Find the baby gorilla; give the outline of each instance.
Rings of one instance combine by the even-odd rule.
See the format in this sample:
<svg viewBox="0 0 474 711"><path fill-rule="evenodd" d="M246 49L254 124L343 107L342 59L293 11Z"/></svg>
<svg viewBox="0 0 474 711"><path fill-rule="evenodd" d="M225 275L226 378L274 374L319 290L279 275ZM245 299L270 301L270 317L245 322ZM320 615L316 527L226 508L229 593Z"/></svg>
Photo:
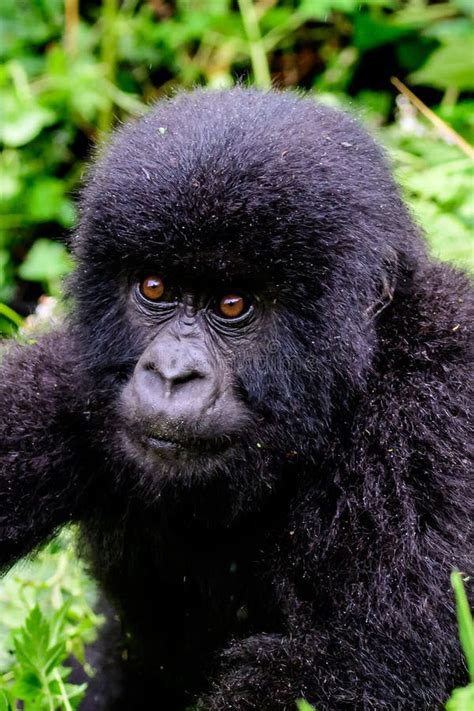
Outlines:
<svg viewBox="0 0 474 711"><path fill-rule="evenodd" d="M112 612L93 660L97 671L83 709L183 709L192 703L207 711L289 711L304 697L320 710L435 710L466 676L457 638L449 574L456 567L473 577L474 486L469 461L469 321L473 315L468 279L450 267L431 261L389 174L382 153L351 118L292 94L238 89L216 93L197 91L158 104L147 116L121 129L91 172L82 197L80 222L74 241L76 271L68 286L71 309L64 327L29 346L13 346L2 362L0 384L0 562L4 570L71 520L79 523L82 550Z"/></svg>

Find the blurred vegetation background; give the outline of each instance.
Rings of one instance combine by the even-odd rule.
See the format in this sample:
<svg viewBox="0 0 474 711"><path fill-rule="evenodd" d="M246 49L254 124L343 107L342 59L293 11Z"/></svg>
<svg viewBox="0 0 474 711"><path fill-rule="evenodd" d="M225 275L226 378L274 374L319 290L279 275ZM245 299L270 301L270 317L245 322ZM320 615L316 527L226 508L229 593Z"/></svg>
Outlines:
<svg viewBox="0 0 474 711"><path fill-rule="evenodd" d="M357 113L390 153L401 186L436 255L474 271L472 227L474 212L473 144L474 140L474 0L147 0L2 0L0 7L0 194L0 337L27 333L25 318L37 308L50 324L56 300L62 280L72 267L67 246L76 217L75 200L88 157L116 124L145 111L151 101L197 85L220 89L239 82L304 90L319 100ZM85 685L70 682L67 661L69 654L84 663L84 645L92 640L99 620L94 611L94 589L73 551L74 532L67 530L32 561L20 563L0 582L0 711L13 708L35 711L77 708ZM474 685L464 690L467 705L451 705L450 711L474 708Z"/></svg>

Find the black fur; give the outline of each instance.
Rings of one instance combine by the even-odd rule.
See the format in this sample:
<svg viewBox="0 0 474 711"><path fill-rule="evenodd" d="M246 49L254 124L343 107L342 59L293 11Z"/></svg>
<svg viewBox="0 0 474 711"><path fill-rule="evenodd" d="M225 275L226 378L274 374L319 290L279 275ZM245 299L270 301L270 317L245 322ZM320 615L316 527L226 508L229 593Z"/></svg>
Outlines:
<svg viewBox="0 0 474 711"><path fill-rule="evenodd" d="M193 92L159 104L144 118L121 129L91 172L82 200L82 218L73 244L78 266L69 287L73 311L66 327L29 347L14 347L2 363L0 389L0 561L5 568L71 519L81 522L83 554L122 621L121 643L111 621L102 652L104 671L93 681L84 709L181 709L194 702L207 711L288 711L303 696L322 710L435 710L466 677L458 642L448 574L455 567L473 576L474 485L470 463L468 413L470 383L469 334L473 298L465 275L429 259L376 145L350 118L293 95L238 89L220 93ZM236 389L252 416L239 443L218 461L191 463L179 474L128 458L121 445L117 397L147 343L148 332L131 316L127 298L131 274L156 265L169 277L201 283L249 283L258 288L266 307L264 325L252 340L236 338L231 357ZM121 662L111 670L114 653Z"/></svg>

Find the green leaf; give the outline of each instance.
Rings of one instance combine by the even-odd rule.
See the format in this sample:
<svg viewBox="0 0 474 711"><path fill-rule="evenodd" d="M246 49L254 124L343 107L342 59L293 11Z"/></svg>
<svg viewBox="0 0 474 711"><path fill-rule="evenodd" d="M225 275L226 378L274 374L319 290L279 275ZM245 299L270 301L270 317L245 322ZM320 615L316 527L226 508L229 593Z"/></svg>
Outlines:
<svg viewBox="0 0 474 711"><path fill-rule="evenodd" d="M466 17L461 17L457 18L452 18L436 22L423 33L426 37L436 38L439 42L444 43L448 42L454 37L459 41L469 40L469 38L472 33L472 22ZM473 9L472 0L468 0L471 4Z"/></svg>
<svg viewBox="0 0 474 711"><path fill-rule="evenodd" d="M316 709L304 699L301 699L296 702L296 704L298 711L316 711Z"/></svg>
<svg viewBox="0 0 474 711"><path fill-rule="evenodd" d="M52 124L56 119L55 113L35 103L33 99L28 97L20 97L9 91L2 91L0 95L0 101L2 108L0 115L0 139L6 145L12 147L22 146L30 142L37 137L44 127Z"/></svg>
<svg viewBox="0 0 474 711"><path fill-rule="evenodd" d="M25 632L25 640L28 635L30 639L29 641L35 641L35 646L39 649L46 649L49 644L49 624L42 614L38 604L31 611L25 622L24 628Z"/></svg>
<svg viewBox="0 0 474 711"><path fill-rule="evenodd" d="M49 648L45 657L45 665L44 670L46 675L49 675L54 668L55 667L60 665L64 660L66 656L66 649L64 641L60 641L55 645Z"/></svg>
<svg viewBox="0 0 474 711"><path fill-rule="evenodd" d="M11 707L7 694L1 689L0 690L0 711L10 711Z"/></svg>
<svg viewBox="0 0 474 711"><path fill-rule="evenodd" d="M43 128L51 122L51 113L38 107L32 106L29 111L18 114L16 118L11 122L0 127L0 137L7 146L15 147L24 145L34 139L40 133Z"/></svg>
<svg viewBox="0 0 474 711"><path fill-rule="evenodd" d="M473 4L472 0L453 0L453 5L459 9L460 10L465 12L468 16L472 16L473 10Z"/></svg>
<svg viewBox="0 0 474 711"><path fill-rule="evenodd" d="M62 244L45 239L39 239L33 245L28 253L27 257L18 270L21 278L30 281L36 281L49 283L57 281L71 271L72 265L72 261L66 249Z"/></svg>
<svg viewBox="0 0 474 711"><path fill-rule="evenodd" d="M451 582L456 598L456 606L460 640L466 660L470 676L471 681L474 685L474 623L470 609L461 574L457 570L451 574Z"/></svg>
<svg viewBox="0 0 474 711"><path fill-rule="evenodd" d="M85 683L80 685L66 684L63 685L70 705L73 709L77 709L84 696L87 688L87 684Z"/></svg>
<svg viewBox="0 0 474 711"><path fill-rule="evenodd" d="M72 599L65 602L60 609L55 612L50 618L50 634L52 643L55 644L62 639L65 629L67 616L72 604Z"/></svg>
<svg viewBox="0 0 474 711"><path fill-rule="evenodd" d="M338 11L347 13L351 13L359 7L361 3L357 0L302 0L302 1L298 8L298 12L308 19L319 19L324 21L328 19L332 11Z"/></svg>
<svg viewBox="0 0 474 711"><path fill-rule="evenodd" d="M410 81L416 84L423 84L444 90L451 87L463 91L474 90L474 69L473 54L466 48L474 46L474 34L471 33L470 37L466 38L461 42L456 38L447 43L432 53L424 65L410 76Z"/></svg>
<svg viewBox="0 0 474 711"><path fill-rule="evenodd" d="M39 222L52 220L56 216L58 205L63 197L64 193L64 186L63 182L52 177L46 177L37 180L30 190L28 196L28 210L32 219Z"/></svg>
<svg viewBox="0 0 474 711"><path fill-rule="evenodd" d="M5 304L0 302L0 316L1 316L9 320L15 327L19 328L23 325L23 321L22 317L18 315L15 311Z"/></svg>
<svg viewBox="0 0 474 711"><path fill-rule="evenodd" d="M19 699L24 700L35 700L39 696L43 686L42 682L38 675L33 671L26 671L19 675L15 682L14 690Z"/></svg>
<svg viewBox="0 0 474 711"><path fill-rule="evenodd" d="M354 36L353 41L355 46L362 51L366 51L383 45L392 43L412 33L413 29L411 26L395 25L381 16L375 17L365 11L361 13L356 13L354 19Z"/></svg>
<svg viewBox="0 0 474 711"><path fill-rule="evenodd" d="M466 687L455 689L452 694L451 697L445 705L446 711L472 711L474 708L474 684L471 684Z"/></svg>
<svg viewBox="0 0 474 711"><path fill-rule="evenodd" d="M49 644L49 628L48 623L44 618L37 604L30 612L22 628L15 633L13 638L17 659L26 671L38 672L41 673L44 663L44 656Z"/></svg>

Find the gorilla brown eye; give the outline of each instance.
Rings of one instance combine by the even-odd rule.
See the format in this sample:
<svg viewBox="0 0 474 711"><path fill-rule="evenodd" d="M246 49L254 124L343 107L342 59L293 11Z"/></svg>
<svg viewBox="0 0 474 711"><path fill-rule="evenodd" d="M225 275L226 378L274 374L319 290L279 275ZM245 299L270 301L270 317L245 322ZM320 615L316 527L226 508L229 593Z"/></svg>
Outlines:
<svg viewBox="0 0 474 711"><path fill-rule="evenodd" d="M218 315L228 319L238 318L240 316L247 310L247 306L243 297L236 294L230 294L222 297L217 305L217 309Z"/></svg>
<svg viewBox="0 0 474 711"><path fill-rule="evenodd" d="M161 278L156 276L147 276L140 284L140 291L145 298L151 301L155 301L159 300L162 296L164 292L164 284Z"/></svg>

